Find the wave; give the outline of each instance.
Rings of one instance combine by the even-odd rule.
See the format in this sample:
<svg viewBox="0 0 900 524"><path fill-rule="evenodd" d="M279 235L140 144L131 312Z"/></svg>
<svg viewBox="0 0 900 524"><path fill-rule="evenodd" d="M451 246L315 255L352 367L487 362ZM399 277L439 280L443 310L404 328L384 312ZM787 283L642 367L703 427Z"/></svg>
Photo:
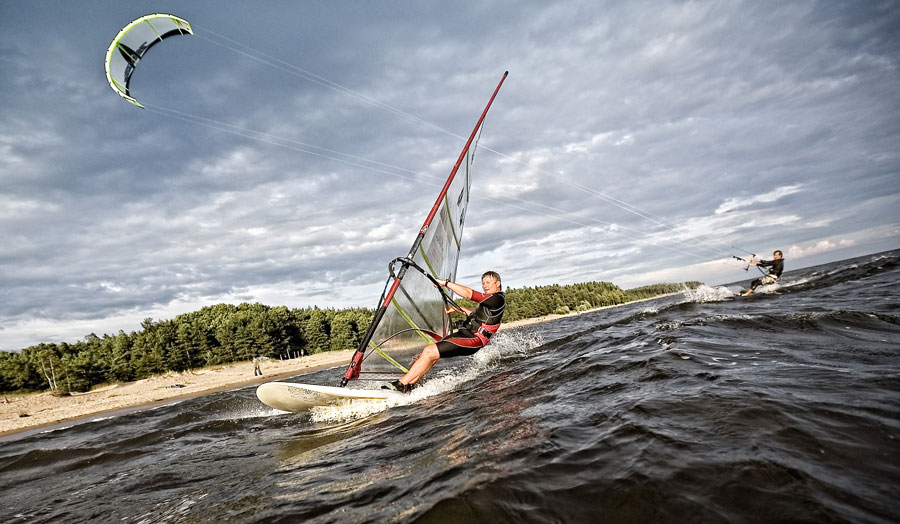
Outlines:
<svg viewBox="0 0 900 524"><path fill-rule="evenodd" d="M703 284L694 289L685 288L683 292L686 301L690 302L699 303L718 302L733 299L737 294L725 286L710 286Z"/></svg>
<svg viewBox="0 0 900 524"><path fill-rule="evenodd" d="M672 521L735 522L899 522L893 489L900 481L896 435L900 429L900 373L896 364L900 344L899 253L889 253L788 272L776 293L735 300L717 287L502 331L472 358L443 360L427 377L427 382L396 404L331 406L308 414L282 413L257 403L252 387L213 394L161 407L10 441L0 448L0 489L5 495L0 520L90 522L98 519L135 522L280 521L348 522L385 521L419 522L466 521L569 522L604 520L620 522ZM334 369L302 375L303 382L330 383L337 377Z"/></svg>
<svg viewBox="0 0 900 524"><path fill-rule="evenodd" d="M519 329L500 332L494 337L489 345L475 353L467 365L458 366L440 370L433 370L420 386L415 388L408 394L397 399L381 400L370 400L364 399L348 400L333 404L318 406L310 410L310 420L319 423L329 423L342 422L371 416L387 409L418 403L430 397L454 391L464 384L484 376L511 359L527 357L531 351L542 346L544 342L540 332L535 329Z"/></svg>

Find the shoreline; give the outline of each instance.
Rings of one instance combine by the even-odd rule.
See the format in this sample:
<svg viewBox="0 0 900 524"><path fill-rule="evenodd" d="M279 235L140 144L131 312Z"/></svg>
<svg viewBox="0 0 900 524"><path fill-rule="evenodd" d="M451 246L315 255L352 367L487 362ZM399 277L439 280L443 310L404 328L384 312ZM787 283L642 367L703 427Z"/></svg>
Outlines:
<svg viewBox="0 0 900 524"><path fill-rule="evenodd" d="M349 361L354 350L324 352L288 360L278 360L268 359L261 362L262 376L254 376L254 362L246 361L208 367L193 371L172 372L135 381L98 387L88 392L57 396L48 391L33 393L4 395L0 410L0 438L65 423L77 423L81 419L128 410L132 412L208 394L283 379L328 367L340 365Z"/></svg>
<svg viewBox="0 0 900 524"><path fill-rule="evenodd" d="M254 376L254 362L246 361L207 367L194 371L172 372L135 381L101 386L90 391L59 397L48 391L33 393L3 395L0 405L0 438L46 430L54 426L87 422L89 418L116 413L134 412L203 395L284 379L325 368L348 363L355 349L319 353L288 360L267 359L261 362L262 376ZM499 331L537 324L554 320L656 299L677 294L671 293L650 298L563 314L555 314L503 323Z"/></svg>

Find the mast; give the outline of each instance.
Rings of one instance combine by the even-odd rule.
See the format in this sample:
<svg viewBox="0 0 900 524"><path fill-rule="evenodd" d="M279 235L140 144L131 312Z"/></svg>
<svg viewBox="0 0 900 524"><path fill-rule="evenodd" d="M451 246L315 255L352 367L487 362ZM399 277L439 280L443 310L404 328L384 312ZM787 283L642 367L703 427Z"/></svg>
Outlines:
<svg viewBox="0 0 900 524"><path fill-rule="evenodd" d="M444 198L456 175L458 170L478 132L497 94L508 75L506 70L486 105L442 188L413 243L406 258L412 260L423 241L428 230L437 213ZM363 358L377 327L385 314L409 267L407 264L403 264L392 284L383 297L372 322L354 354L341 382L343 388L350 380L358 378Z"/></svg>

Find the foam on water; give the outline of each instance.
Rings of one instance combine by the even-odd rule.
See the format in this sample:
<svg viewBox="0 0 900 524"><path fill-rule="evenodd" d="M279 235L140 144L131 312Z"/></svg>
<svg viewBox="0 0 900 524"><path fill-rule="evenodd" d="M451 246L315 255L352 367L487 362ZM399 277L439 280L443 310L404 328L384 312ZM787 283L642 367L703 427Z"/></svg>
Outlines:
<svg viewBox="0 0 900 524"><path fill-rule="evenodd" d="M456 368L443 370L427 378L422 385L414 389L408 394L394 399L380 400L357 399L347 400L332 404L314 407L310 411L310 421L324 423L342 422L370 416L387 409L416 403L430 397L455 390L463 384L476 379L509 358L526 358L531 350L543 344L543 338L537 330L517 330L512 332L508 331L498 333L493 339L490 344L476 353L469 364Z"/></svg>
<svg viewBox="0 0 900 524"><path fill-rule="evenodd" d="M684 288L683 293L686 302L703 303L714 302L718 302L734 298L735 293L726 287L722 286L713 286L701 285L694 289Z"/></svg>

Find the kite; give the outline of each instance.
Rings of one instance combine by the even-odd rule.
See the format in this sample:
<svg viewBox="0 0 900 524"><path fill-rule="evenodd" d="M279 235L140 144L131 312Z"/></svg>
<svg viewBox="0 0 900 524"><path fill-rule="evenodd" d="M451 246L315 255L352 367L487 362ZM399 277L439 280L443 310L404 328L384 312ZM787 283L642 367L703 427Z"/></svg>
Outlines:
<svg viewBox="0 0 900 524"><path fill-rule="evenodd" d="M190 24L184 19L168 14L161 14L157 13L143 16L126 25L116 36L108 48L106 55L105 66L107 79L112 89L122 97L140 107L144 107L131 95L130 86L131 77L138 63L152 46L170 37L180 35L193 34Z"/></svg>

